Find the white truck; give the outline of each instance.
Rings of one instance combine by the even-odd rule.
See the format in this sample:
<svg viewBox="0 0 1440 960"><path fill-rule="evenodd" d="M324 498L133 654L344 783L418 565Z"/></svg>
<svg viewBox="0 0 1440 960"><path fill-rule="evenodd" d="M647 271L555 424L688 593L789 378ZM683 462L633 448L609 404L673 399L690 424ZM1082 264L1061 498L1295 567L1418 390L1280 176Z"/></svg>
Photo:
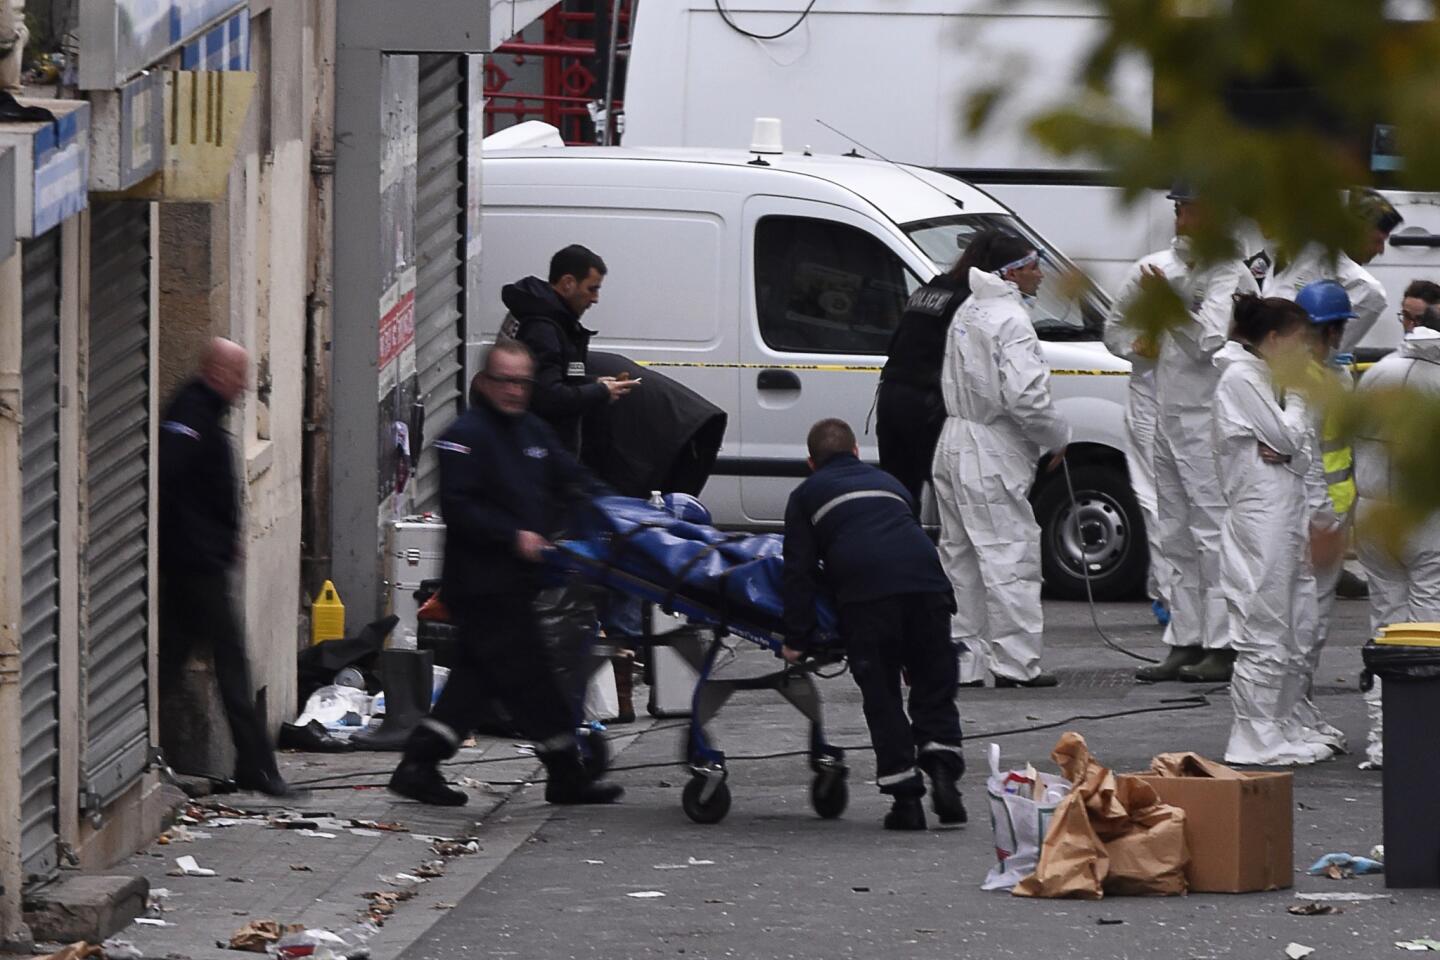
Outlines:
<svg viewBox="0 0 1440 960"><path fill-rule="evenodd" d="M1067 300L1056 276L1071 265L1059 250L989 195L945 174L868 159L785 150L770 142L745 151L749 130L733 149L655 149L546 146L494 149L499 144L525 142L525 131L512 129L487 140L484 157L482 302L494 305L494 318L470 333L476 351L492 338L502 319L501 286L530 274L543 274L552 252L574 242L600 253L609 266L599 303L584 316L599 332L591 348L621 353L692 387L728 412L728 434L704 499L722 526L779 526L788 494L807 472L804 439L812 422L837 415L864 431L890 336L911 291L951 266L972 233L995 224L1026 235L1046 254L1047 279L1034 313L1059 407L1075 426L1070 455L1079 508L1078 527L1061 481L1046 474L1033 497L1044 532L1045 573L1052 592L1083 597L1083 564L1088 565L1097 596L1125 596L1142 587L1148 565L1142 523L1125 471L1123 417L1129 364L1108 353L1099 339L1108 302L1098 290ZM862 434L862 457L876 460L874 435Z"/></svg>
<svg viewBox="0 0 1440 960"><path fill-rule="evenodd" d="M1118 189L1102 185L1103 172L1052 156L1030 140L1023 127L1030 117L1073 93L1083 58L1104 25L1099 5L1084 0L754 0L669 0L638 4L624 93L624 145L710 147L740 143L755 116L780 117L791 140L822 152L843 153L862 143L861 153L948 172L979 186L1065 250L1103 288L1115 289L1133 261L1168 244L1173 221L1171 207L1159 190L1138 207L1122 208ZM1416 278L1440 279L1440 196L1385 190L1405 219L1386 252L1368 267L1385 284L1395 311L1406 283ZM967 94L995 81L1009 81L1013 94L981 136L969 136L962 121ZM1148 130L1153 112L1152 78L1147 65L1125 62L1118 75L1119 101ZM1364 346L1393 347L1401 334L1399 321L1376 324ZM1389 16L1403 20L1417 17L1392 1ZM818 123L823 120L855 140L847 139ZM1385 169L1386 157L1375 157L1376 169Z"/></svg>

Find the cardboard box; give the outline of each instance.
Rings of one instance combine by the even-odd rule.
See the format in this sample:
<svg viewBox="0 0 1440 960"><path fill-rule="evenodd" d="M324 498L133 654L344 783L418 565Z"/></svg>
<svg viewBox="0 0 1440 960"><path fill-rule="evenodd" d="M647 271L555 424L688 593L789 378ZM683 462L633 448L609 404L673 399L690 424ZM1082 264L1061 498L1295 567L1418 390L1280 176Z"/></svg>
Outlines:
<svg viewBox="0 0 1440 960"><path fill-rule="evenodd" d="M1190 891L1234 893L1286 889L1293 885L1293 774L1286 772L1244 772L1244 779L1234 780L1192 777L1162 777L1140 773L1137 777L1153 787L1163 802L1182 808L1186 814L1186 838L1192 859L1186 872Z"/></svg>

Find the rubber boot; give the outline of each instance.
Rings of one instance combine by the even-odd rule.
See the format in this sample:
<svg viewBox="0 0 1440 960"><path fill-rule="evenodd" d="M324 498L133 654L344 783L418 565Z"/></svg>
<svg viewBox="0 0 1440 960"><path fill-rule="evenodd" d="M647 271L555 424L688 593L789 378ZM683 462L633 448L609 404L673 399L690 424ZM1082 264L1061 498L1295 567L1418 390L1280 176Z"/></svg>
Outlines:
<svg viewBox="0 0 1440 960"><path fill-rule="evenodd" d="M358 750L397 751L405 749L410 735L429 713L433 686L433 652L428 650L387 650L381 651L380 660L386 704L386 717L378 729L355 734L349 740Z"/></svg>
<svg viewBox="0 0 1440 960"><path fill-rule="evenodd" d="M426 804L441 806L462 806L468 802L468 794L448 784L439 770L439 763L454 755L459 746L459 737L453 730L436 720L427 718L417 725L406 741L402 759L390 778L389 789L402 796Z"/></svg>
<svg viewBox="0 0 1440 960"><path fill-rule="evenodd" d="M560 805L595 804L607 804L617 802L625 791L617 784L601 783L590 779L585 772L577 749L572 747L564 750L538 754L547 771L545 798L548 803Z"/></svg>
<svg viewBox="0 0 1440 960"><path fill-rule="evenodd" d="M922 751L918 765L930 777L932 808L942 825L955 825L967 823L968 818L958 786L958 781L964 770L963 758L957 753L944 749Z"/></svg>
<svg viewBox="0 0 1440 960"><path fill-rule="evenodd" d="M633 704L633 660L629 654L617 654L611 658L615 679L618 707L614 724L626 724L635 722L635 714Z"/></svg>
<svg viewBox="0 0 1440 960"><path fill-rule="evenodd" d="M894 796L891 810L884 816L883 827L888 830L922 831L927 828L926 819L921 801L921 796L907 795Z"/></svg>
<svg viewBox="0 0 1440 960"><path fill-rule="evenodd" d="M1203 647L1192 647L1172 646L1163 662L1138 669L1135 674L1135 680L1143 682L1168 682L1180 679L1179 670L1200 663L1204 658L1206 652Z"/></svg>
<svg viewBox="0 0 1440 960"><path fill-rule="evenodd" d="M1181 681L1189 683L1227 683L1231 680L1236 653L1233 649L1218 649L1207 651L1204 658L1197 663L1182 668L1177 672Z"/></svg>

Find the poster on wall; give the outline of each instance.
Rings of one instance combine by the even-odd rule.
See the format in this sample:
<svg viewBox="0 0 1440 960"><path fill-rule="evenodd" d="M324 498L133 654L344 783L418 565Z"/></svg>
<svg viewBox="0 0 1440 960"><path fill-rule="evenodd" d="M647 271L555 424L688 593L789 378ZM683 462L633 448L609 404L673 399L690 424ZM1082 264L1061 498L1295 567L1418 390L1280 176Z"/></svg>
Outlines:
<svg viewBox="0 0 1440 960"><path fill-rule="evenodd" d="M411 475L410 424L417 397L415 332L416 257L415 232L418 150L417 130L418 58L412 55L387 55L382 58L381 95L380 243L382 272L377 310L377 397L378 401L379 503L382 521L404 515L409 499L409 480Z"/></svg>

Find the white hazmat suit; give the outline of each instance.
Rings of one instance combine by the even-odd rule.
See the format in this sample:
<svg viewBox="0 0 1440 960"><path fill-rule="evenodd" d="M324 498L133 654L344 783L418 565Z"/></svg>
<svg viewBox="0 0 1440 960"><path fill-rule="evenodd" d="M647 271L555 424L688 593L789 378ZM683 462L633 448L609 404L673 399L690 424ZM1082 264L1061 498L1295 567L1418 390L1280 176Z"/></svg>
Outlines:
<svg viewBox="0 0 1440 960"><path fill-rule="evenodd" d="M1433 515L1409 535L1402 557L1392 557L1376 544L1361 537L1358 553L1369 579L1372 631L1378 633L1379 627L1400 622L1440 622L1440 515ZM1440 400L1440 332L1420 326L1406 336L1398 350L1380 361L1363 375L1356 389L1362 393L1404 388L1420 391ZM1390 457L1385 443L1377 438L1357 437L1354 442L1355 474L1358 498L1357 509L1362 530L1367 513L1391 498L1392 482ZM1381 697L1379 680L1365 696L1370 720L1366 757L1375 765L1383 764Z"/></svg>
<svg viewBox="0 0 1440 960"><path fill-rule="evenodd" d="M1297 610L1306 602L1302 569L1307 551L1309 509L1306 482L1311 453L1309 411L1302 395L1291 391L1278 403L1268 364L1242 345L1231 340L1217 353L1215 363L1223 372L1215 393L1214 442L1227 510L1222 528L1221 577L1237 656L1230 688L1235 716L1224 758L1231 764L1290 765L1315 762L1332 754L1328 746L1313 742L1294 716L1302 684L1301 651L1295 632ZM1268 464L1259 456L1262 443L1290 460L1283 464Z"/></svg>
<svg viewBox="0 0 1440 960"><path fill-rule="evenodd" d="M1172 620L1164 639L1173 646L1224 649L1230 647L1225 599L1219 583L1220 526L1225 508L1214 456L1212 400L1220 374L1213 362L1214 355L1227 341L1235 293L1256 293L1256 283L1248 267L1237 258L1196 270L1185 237L1177 237L1170 248L1142 258L1132 269L1116 298L1118 303L1129 303L1136 295L1146 267L1159 268L1188 309L1191 322L1166 331L1160 340L1155 375L1158 416L1154 454L1157 530L1172 577L1169 598Z"/></svg>
<svg viewBox="0 0 1440 960"><path fill-rule="evenodd" d="M1028 312L1017 285L972 267L969 277L971 292L951 323L940 383L947 413L933 465L934 483L941 518L940 555L955 591L958 611L952 620L952 638L965 644L969 652L960 656L961 683L983 679L987 667L996 675L1023 682L1038 677L1043 646L1042 633L1040 532L1028 496L1041 455L1065 448L1072 432L1051 401L1048 371Z"/></svg>
<svg viewBox="0 0 1440 960"><path fill-rule="evenodd" d="M1263 296L1295 300L1300 290L1316 280L1333 279L1344 287L1356 317L1348 322L1340 347L1342 352L1351 352L1387 310L1388 299L1384 288L1372 274L1343 252L1337 253L1334 259L1319 244L1311 244L1302 249L1294 259L1272 270L1261 287Z"/></svg>
<svg viewBox="0 0 1440 960"><path fill-rule="evenodd" d="M1150 560L1147 594L1169 608L1174 571L1166 556L1158 519L1154 459L1158 417L1155 360L1137 353L1134 348L1139 333L1125 321L1126 301L1117 300L1106 323L1104 341L1110 352L1131 362L1126 411L1127 467L1132 490L1144 516ZM1127 278L1126 290L1132 286Z"/></svg>

